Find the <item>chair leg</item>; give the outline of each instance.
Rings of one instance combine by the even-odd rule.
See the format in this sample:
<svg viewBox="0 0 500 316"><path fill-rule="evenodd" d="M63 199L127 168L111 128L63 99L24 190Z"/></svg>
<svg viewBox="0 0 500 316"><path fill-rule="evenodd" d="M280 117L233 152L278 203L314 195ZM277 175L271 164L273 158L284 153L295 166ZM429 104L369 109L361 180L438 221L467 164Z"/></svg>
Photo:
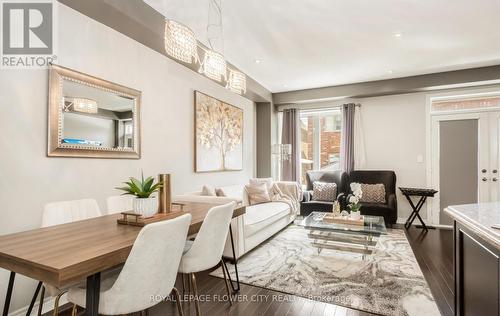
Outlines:
<svg viewBox="0 0 500 316"><path fill-rule="evenodd" d="M59 301L62 296L63 295L68 291L64 291L60 293L55 297L54 307L53 316L58 316L59 306Z"/></svg>
<svg viewBox="0 0 500 316"><path fill-rule="evenodd" d="M185 274L183 273L179 274L181 275L182 281L182 292L184 296L186 292L185 276Z"/></svg>
<svg viewBox="0 0 500 316"><path fill-rule="evenodd" d="M40 316L42 315L42 311L43 307L45 292L45 286L42 286L42 288L40 298L39 304L38 311L37 315Z"/></svg>
<svg viewBox="0 0 500 316"><path fill-rule="evenodd" d="M76 316L77 314L77 305L75 304L73 304L71 315L72 316Z"/></svg>
<svg viewBox="0 0 500 316"><path fill-rule="evenodd" d="M26 314L29 315L31 315L32 310L36 301L38 297L38 295L42 286L43 286L43 282L39 281L37 285L36 289L34 293L27 312Z"/></svg>
<svg viewBox="0 0 500 316"><path fill-rule="evenodd" d="M233 304L231 294L229 287L228 279L227 278L225 267L225 263L223 259L221 259L221 266L223 273L225 284L226 289L230 305L231 307Z"/></svg>
<svg viewBox="0 0 500 316"><path fill-rule="evenodd" d="M181 303L179 292L175 287L172 290L172 291L174 294L179 315L182 316L183 316L183 309ZM184 280L184 275L183 278Z"/></svg>
<svg viewBox="0 0 500 316"><path fill-rule="evenodd" d="M197 316L200 316L201 314L199 303L198 290L197 292L196 278L194 273L191 273L191 281L194 295L195 299L196 313Z"/></svg>

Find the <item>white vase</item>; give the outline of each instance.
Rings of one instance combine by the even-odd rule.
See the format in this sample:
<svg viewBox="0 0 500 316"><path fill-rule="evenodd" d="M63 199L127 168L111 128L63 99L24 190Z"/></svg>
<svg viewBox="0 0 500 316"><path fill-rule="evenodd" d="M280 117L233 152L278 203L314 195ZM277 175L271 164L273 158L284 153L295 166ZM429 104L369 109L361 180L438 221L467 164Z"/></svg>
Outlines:
<svg viewBox="0 0 500 316"><path fill-rule="evenodd" d="M359 220L361 217L360 212L358 211L355 212L351 211L350 216L351 219L355 220Z"/></svg>
<svg viewBox="0 0 500 316"><path fill-rule="evenodd" d="M133 208L134 212L141 215L145 218L151 217L155 215L156 214L158 209L158 205L156 197L152 197L148 198L138 198L134 199L133 204Z"/></svg>

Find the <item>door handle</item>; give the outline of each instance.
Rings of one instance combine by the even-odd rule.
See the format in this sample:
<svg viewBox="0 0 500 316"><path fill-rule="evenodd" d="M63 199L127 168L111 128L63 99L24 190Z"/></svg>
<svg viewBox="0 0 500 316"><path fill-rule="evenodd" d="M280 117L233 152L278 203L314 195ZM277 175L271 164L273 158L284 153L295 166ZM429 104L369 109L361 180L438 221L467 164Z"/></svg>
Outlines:
<svg viewBox="0 0 500 316"><path fill-rule="evenodd" d="M489 180L485 177L483 177L482 180L483 182L487 182L485 181Z"/></svg>
<svg viewBox="0 0 500 316"><path fill-rule="evenodd" d="M486 173L488 171L486 169L482 169L481 171L482 173Z"/></svg>
<svg viewBox="0 0 500 316"><path fill-rule="evenodd" d="M498 178L494 177L493 179L492 177L492 181L496 182L497 180L498 182Z"/></svg>

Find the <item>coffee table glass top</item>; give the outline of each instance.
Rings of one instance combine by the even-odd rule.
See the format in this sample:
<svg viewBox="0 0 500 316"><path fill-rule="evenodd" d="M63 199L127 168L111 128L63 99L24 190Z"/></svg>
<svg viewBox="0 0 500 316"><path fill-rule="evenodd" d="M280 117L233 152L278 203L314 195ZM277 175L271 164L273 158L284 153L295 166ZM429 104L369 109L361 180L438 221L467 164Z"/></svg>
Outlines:
<svg viewBox="0 0 500 316"><path fill-rule="evenodd" d="M387 232L384 220L384 218L380 216L372 216L364 215L364 226L358 225L352 225L341 223L336 223L329 221L324 221L322 216L332 213L318 212L313 212L302 220L299 225L304 227L308 229L315 229L336 231L364 233L369 234L386 234Z"/></svg>

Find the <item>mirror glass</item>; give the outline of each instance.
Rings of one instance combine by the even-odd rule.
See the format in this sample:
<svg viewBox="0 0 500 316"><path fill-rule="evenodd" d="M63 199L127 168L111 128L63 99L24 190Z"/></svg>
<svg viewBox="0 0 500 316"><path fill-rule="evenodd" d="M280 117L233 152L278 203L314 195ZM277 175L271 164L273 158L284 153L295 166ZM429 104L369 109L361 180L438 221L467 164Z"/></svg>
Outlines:
<svg viewBox="0 0 500 316"><path fill-rule="evenodd" d="M88 147L121 149L126 151L134 149L134 111L135 100L127 96L123 95L107 90L87 85L64 78L62 81L62 105L61 144L64 146L70 146L75 145Z"/></svg>

